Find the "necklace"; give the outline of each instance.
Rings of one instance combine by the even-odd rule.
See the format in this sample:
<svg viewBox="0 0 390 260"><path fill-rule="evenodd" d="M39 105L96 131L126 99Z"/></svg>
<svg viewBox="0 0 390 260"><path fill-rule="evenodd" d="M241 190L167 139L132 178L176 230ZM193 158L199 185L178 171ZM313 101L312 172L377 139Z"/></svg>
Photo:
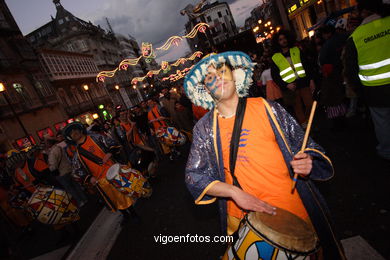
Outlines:
<svg viewBox="0 0 390 260"><path fill-rule="evenodd" d="M223 118L230 118L234 116L235 116L235 112L229 115L223 115L217 110L219 109L216 109L218 116L219 116Z"/></svg>

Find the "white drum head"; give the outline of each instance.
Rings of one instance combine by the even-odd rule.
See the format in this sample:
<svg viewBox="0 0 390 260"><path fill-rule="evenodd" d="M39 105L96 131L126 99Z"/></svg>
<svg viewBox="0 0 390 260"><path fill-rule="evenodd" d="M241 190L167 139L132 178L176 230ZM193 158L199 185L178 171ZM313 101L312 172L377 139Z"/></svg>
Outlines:
<svg viewBox="0 0 390 260"><path fill-rule="evenodd" d="M111 180L116 176L119 174L120 168L120 164L116 163L118 164L115 164L109 168L107 172L106 177L107 180Z"/></svg>

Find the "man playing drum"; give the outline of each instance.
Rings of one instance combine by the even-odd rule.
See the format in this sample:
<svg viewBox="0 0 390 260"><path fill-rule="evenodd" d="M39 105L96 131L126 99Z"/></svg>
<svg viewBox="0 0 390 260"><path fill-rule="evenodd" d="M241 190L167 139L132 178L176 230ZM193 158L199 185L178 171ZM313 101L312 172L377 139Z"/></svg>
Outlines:
<svg viewBox="0 0 390 260"><path fill-rule="evenodd" d="M327 207L324 200L311 180L329 180L333 175L333 168L330 160L324 153L323 149L310 139L303 153L299 153L304 135L303 131L297 122L277 103L258 98L246 98L246 109L237 111L238 104L247 94L251 81L253 66L249 57L242 52L227 52L206 57L196 64L185 79L184 86L187 95L194 104L210 110L195 126L193 142L186 168L186 183L197 204L210 204L218 199L223 233L231 234L237 230L245 212L263 212L272 215L278 214L277 208L292 213L313 226L318 237L325 259L345 259L343 249L332 230ZM236 124L235 119L241 115L243 119L237 142L238 150L236 156L234 176L234 185L229 163L232 134ZM293 173L299 174L295 192L291 192Z"/></svg>
<svg viewBox="0 0 390 260"><path fill-rule="evenodd" d="M94 185L96 185L97 190L104 200L109 208L113 211L120 210L124 217L124 223L126 223L131 217L138 218L132 206L133 204L133 199L120 192L107 181L106 175L110 167L114 165L112 158L113 154L118 150L119 146L111 139L105 136L96 134L87 134L86 130L82 124L77 121L66 126L63 131L64 137L75 145L76 149L72 162L73 170L75 172L80 176L84 176L84 183L89 182Z"/></svg>

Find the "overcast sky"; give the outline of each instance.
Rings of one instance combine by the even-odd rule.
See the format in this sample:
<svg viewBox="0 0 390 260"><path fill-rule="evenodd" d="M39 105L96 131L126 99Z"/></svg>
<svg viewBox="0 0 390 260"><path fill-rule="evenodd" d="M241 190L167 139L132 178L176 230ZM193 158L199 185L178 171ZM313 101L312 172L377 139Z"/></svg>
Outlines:
<svg viewBox="0 0 390 260"><path fill-rule="evenodd" d="M64 7L74 15L84 20L93 22L95 24L100 24L103 28L107 28L105 17L109 19L114 31L125 35L129 34L136 38L139 43L145 41L153 43L155 48L161 46L170 36L177 35L185 35L184 26L188 19L187 16L183 16L178 12L190 3L195 4L200 0L62 0L61 2ZM25 35L37 28L50 21L50 15L55 16L56 10L52 0L5 0L22 32ZM260 5L260 0L226 0L230 5L237 26L243 26L245 20L250 14L250 12L255 6ZM168 51L159 54L158 60L173 60L183 56L189 49L185 40L177 47L173 47Z"/></svg>

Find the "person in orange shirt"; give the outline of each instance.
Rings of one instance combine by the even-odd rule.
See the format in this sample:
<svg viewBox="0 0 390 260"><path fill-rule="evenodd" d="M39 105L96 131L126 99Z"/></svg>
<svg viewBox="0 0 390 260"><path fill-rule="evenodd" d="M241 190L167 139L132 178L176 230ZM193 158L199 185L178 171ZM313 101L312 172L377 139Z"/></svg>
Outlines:
<svg viewBox="0 0 390 260"><path fill-rule="evenodd" d="M120 192L112 185L107 181L106 176L108 169L115 163L113 159L113 154L118 152L119 146L115 141L103 135L91 134L87 134L86 130L82 124L77 122L75 122L66 126L63 131L65 138L75 144L76 148L76 152L72 161L73 168L74 172L80 176L83 176L84 183L88 182L96 186L97 190L108 206L113 212L118 210L123 214L124 218L123 224L127 223L130 219L138 220L137 214L132 206L134 202L133 199Z"/></svg>
<svg viewBox="0 0 390 260"><path fill-rule="evenodd" d="M281 208L299 217L314 227L318 237L326 259L345 259L341 244L335 237L324 200L315 187L311 180L326 180L332 177L333 171L331 162L322 149L310 139L304 152L300 152L304 133L299 125L278 103L259 98L246 98L252 79L253 65L249 56L241 52L227 52L203 58L186 76L184 84L187 95L194 104L211 110L195 125L193 142L186 166L186 184L195 199L195 204L210 204L218 199L223 233L231 234L237 230L241 220L247 212L263 212L273 215L277 214L276 208ZM299 174L296 192L290 193L294 173ZM242 125L237 125L236 120L242 121ZM232 136L234 129L236 134L234 140ZM231 159L231 155L235 155L235 159Z"/></svg>

